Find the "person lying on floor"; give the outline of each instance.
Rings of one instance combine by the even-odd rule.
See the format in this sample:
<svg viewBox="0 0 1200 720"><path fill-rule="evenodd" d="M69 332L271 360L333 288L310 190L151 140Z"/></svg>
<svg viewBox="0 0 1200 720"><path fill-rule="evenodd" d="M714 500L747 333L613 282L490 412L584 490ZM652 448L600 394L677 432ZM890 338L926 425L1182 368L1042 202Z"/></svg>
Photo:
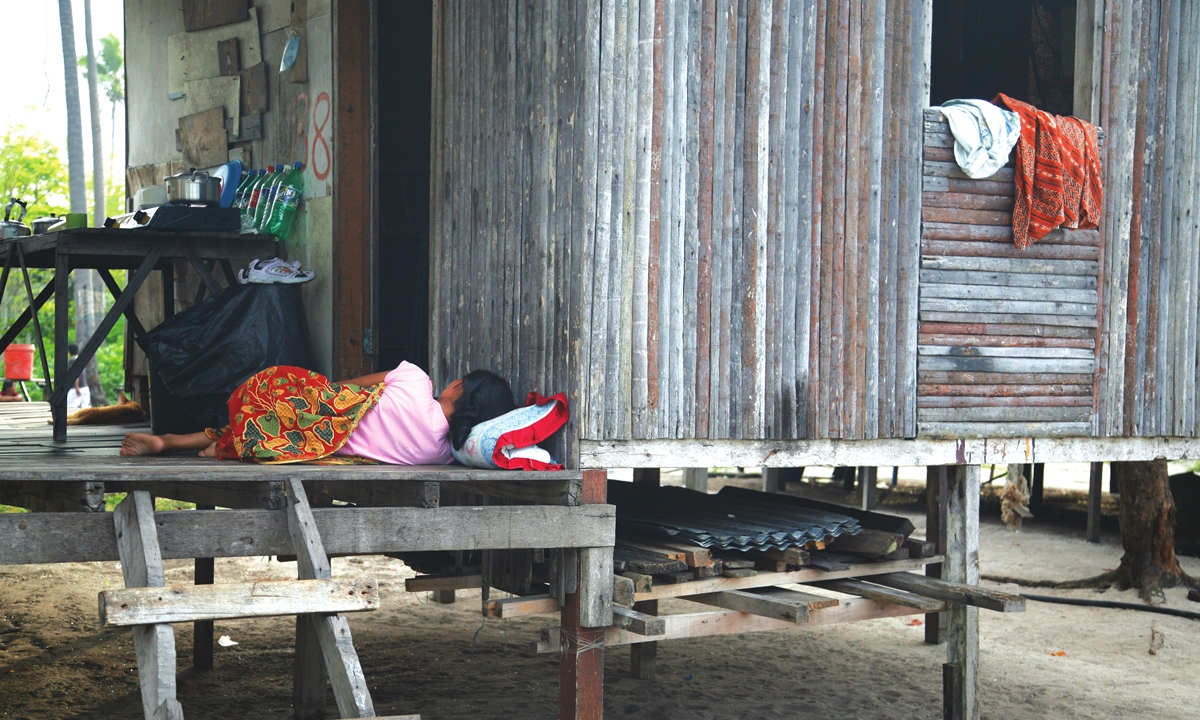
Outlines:
<svg viewBox="0 0 1200 720"><path fill-rule="evenodd" d="M447 464L452 462L451 446L460 450L473 426L516 409L509 383L490 371L476 370L451 383L435 398L430 378L419 367L403 361L396 369L336 383L317 373L291 366L273 366L253 375L234 391L229 401L229 426L182 435L129 433L122 442L121 456L155 455L196 449L203 457L264 463L290 463L345 456L401 465Z"/></svg>

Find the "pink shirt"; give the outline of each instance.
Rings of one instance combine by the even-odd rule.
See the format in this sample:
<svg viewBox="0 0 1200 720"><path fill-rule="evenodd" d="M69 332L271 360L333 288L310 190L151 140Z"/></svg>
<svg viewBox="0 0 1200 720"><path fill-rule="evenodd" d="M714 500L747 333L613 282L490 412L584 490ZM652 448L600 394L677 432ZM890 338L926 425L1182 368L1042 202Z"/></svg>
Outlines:
<svg viewBox="0 0 1200 720"><path fill-rule="evenodd" d="M440 405L434 397L431 380L419 367L403 361L399 366L386 375L385 387L377 405L362 418L346 443L336 454L358 456L398 465L438 465L453 462L449 437L449 425Z"/></svg>

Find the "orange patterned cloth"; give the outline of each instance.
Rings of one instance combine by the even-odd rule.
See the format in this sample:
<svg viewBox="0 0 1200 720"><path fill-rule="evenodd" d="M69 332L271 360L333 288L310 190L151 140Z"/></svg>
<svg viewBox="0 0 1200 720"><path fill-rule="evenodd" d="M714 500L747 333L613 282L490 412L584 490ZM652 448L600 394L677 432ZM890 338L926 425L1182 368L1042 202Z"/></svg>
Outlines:
<svg viewBox="0 0 1200 720"><path fill-rule="evenodd" d="M1021 121L1021 136L1016 145L1016 197L1012 220L1014 244L1023 249L1058 227L1089 229L1098 227L1103 199L1103 188L1096 126L1073 117L1055 116L1000 93L993 102L1019 114Z"/></svg>
<svg viewBox="0 0 1200 720"><path fill-rule="evenodd" d="M378 403L384 384L365 387L344 383L334 383L318 373L292 366L273 366L253 375L234 391L228 403L230 424L221 430L209 429L205 432L217 442L217 457L221 459L276 464L321 460L330 456L343 446L358 423Z"/></svg>

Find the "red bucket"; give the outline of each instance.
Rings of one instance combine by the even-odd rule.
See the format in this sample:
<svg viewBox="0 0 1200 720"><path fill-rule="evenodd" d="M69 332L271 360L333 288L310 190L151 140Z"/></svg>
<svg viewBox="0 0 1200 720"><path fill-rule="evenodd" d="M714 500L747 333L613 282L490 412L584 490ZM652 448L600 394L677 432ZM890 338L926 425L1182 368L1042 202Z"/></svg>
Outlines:
<svg viewBox="0 0 1200 720"><path fill-rule="evenodd" d="M11 344L3 352L4 366L4 379L11 380L31 380L35 346L28 344Z"/></svg>

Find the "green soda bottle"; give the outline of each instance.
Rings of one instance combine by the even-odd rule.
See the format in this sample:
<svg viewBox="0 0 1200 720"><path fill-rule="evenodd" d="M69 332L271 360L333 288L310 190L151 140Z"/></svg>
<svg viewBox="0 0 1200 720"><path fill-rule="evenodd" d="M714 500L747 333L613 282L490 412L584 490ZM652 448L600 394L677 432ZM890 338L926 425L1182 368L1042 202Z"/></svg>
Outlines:
<svg viewBox="0 0 1200 720"><path fill-rule="evenodd" d="M246 194L246 204L243 210L241 221L241 232L248 233L254 232L254 215L261 192L261 187L269 173L273 172L273 166L269 166L265 169L261 169L258 171L255 179L247 189Z"/></svg>
<svg viewBox="0 0 1200 720"><path fill-rule="evenodd" d="M295 162L292 168L281 180L277 190L269 219L267 225L267 232L280 239L286 239L291 231L295 216L303 194L303 163Z"/></svg>
<svg viewBox="0 0 1200 720"><path fill-rule="evenodd" d="M276 164L275 172L267 175L261 188L258 204L255 209L253 226L256 232L262 233L266 232L266 222L268 218L267 212L271 205L279 183L285 174L287 169L283 164Z"/></svg>

